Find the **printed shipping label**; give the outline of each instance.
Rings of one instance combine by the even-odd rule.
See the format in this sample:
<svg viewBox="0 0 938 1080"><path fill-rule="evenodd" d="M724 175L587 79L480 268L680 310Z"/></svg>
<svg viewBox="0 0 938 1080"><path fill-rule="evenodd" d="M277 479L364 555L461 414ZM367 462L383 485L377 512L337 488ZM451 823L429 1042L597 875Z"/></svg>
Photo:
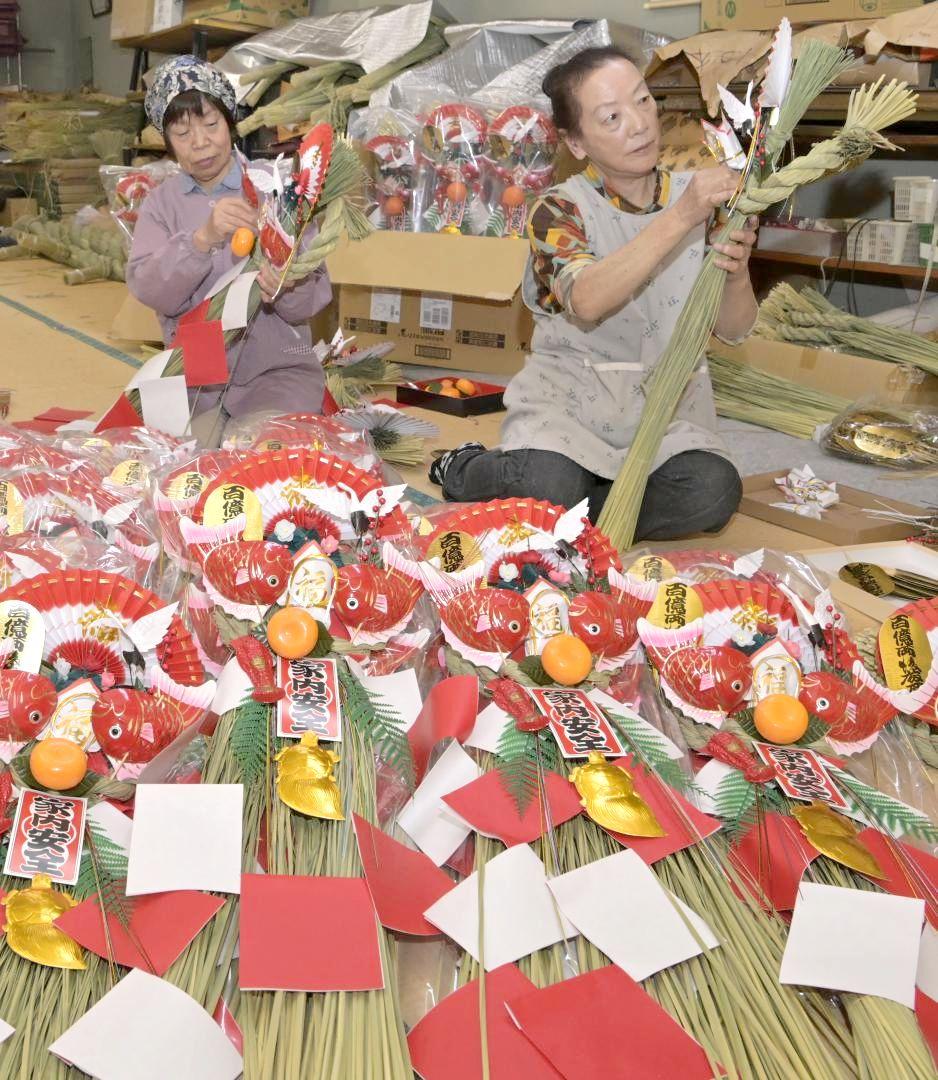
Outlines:
<svg viewBox="0 0 938 1080"><path fill-rule="evenodd" d="M762 760L775 769L777 781L782 792L792 798L803 801L821 800L838 809L849 809L849 803L836 787L819 757L810 750L781 746L754 741L753 746Z"/></svg>
<svg viewBox="0 0 938 1080"><path fill-rule="evenodd" d="M451 297L428 294L421 294L420 301L420 328L441 331L449 331L452 327L453 302Z"/></svg>
<svg viewBox="0 0 938 1080"><path fill-rule="evenodd" d="M87 809L87 799L50 794L26 789L21 794L10 838L4 872L15 877L31 878L38 874L46 874L55 882L69 886L77 881L84 838L83 833Z"/></svg>
<svg viewBox="0 0 938 1080"><path fill-rule="evenodd" d="M587 757L590 751L598 751L606 755L620 755L624 753L624 748L601 710L582 690L574 689L537 687L527 689L543 715L547 716L552 731L565 758Z"/></svg>
<svg viewBox="0 0 938 1080"><path fill-rule="evenodd" d="M280 657L278 663L278 680L286 695L278 704L278 716L277 733L279 737L299 739L306 731L314 732L322 741L341 741L341 710L336 661L331 659L309 658L290 660Z"/></svg>
<svg viewBox="0 0 938 1080"><path fill-rule="evenodd" d="M371 294L370 309L370 316L372 320L396 324L401 322L401 292L388 290L373 290Z"/></svg>

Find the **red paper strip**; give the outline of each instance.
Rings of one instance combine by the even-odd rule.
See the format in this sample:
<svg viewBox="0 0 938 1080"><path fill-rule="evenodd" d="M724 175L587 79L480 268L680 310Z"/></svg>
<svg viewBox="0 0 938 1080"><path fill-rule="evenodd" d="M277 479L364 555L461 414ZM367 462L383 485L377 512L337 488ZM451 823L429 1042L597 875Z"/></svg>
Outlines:
<svg viewBox="0 0 938 1080"><path fill-rule="evenodd" d="M210 298L206 298L195 307L181 316L177 322L177 327L185 326L205 322L207 318L208 310L211 302ZM172 346L175 347L175 339Z"/></svg>
<svg viewBox="0 0 938 1080"><path fill-rule="evenodd" d="M384 985L375 912L365 881L360 878L243 874L240 910L240 958L239 985L242 990L280 990L314 992L381 989Z"/></svg>
<svg viewBox="0 0 938 1080"><path fill-rule="evenodd" d="M10 425L20 430L28 431L45 435L50 435L55 433L60 425L56 422L34 419L23 421L15 421Z"/></svg>
<svg viewBox="0 0 938 1080"><path fill-rule="evenodd" d="M115 428L136 427L142 425L142 418L133 407L127 397L122 393L97 424L94 431L98 433Z"/></svg>
<svg viewBox="0 0 938 1080"><path fill-rule="evenodd" d="M322 416L332 416L340 412L340 408L328 388L325 388L323 393L322 412Z"/></svg>
<svg viewBox="0 0 938 1080"><path fill-rule="evenodd" d="M624 971L612 965L512 999L506 1004L525 1035L567 1080L664 1080L669 1077L684 1080L709 1080L714 1074L703 1048Z"/></svg>
<svg viewBox="0 0 938 1080"><path fill-rule="evenodd" d="M871 878L879 887L895 895L907 897L924 899L926 915L932 926L938 929L938 859L905 843L887 836L873 828L866 828L859 833L857 839L871 851L886 878Z"/></svg>
<svg viewBox="0 0 938 1080"><path fill-rule="evenodd" d="M224 384L228 378L228 368L223 329L219 320L179 324L173 345L182 349L184 373L187 387L193 387Z"/></svg>
<svg viewBox="0 0 938 1080"><path fill-rule="evenodd" d="M730 859L740 872L743 883L749 892L763 907L783 911L793 910L803 872L820 853L807 841L797 822L790 817L768 812L730 850Z"/></svg>
<svg viewBox="0 0 938 1080"><path fill-rule="evenodd" d="M413 1028L407 1039L414 1069L425 1080L482 1080L479 981L474 980L446 997ZM505 965L485 975L485 991L489 1072L491 1080L557 1080L559 1074L518 1029L505 1010L505 1001L530 993L536 987L513 965ZM604 1039L609 1040L611 1033L607 1031Z"/></svg>
<svg viewBox="0 0 938 1080"><path fill-rule="evenodd" d="M353 822L366 881L378 918L385 927L401 933L420 936L438 936L441 932L424 918L423 913L457 884L423 853L407 847L354 813Z"/></svg>
<svg viewBox="0 0 938 1080"><path fill-rule="evenodd" d="M36 414L35 420L55 422L59 425L86 418L92 415L92 410L77 410L60 407L52 407L40 414Z"/></svg>
<svg viewBox="0 0 938 1080"><path fill-rule="evenodd" d="M547 832L547 818L540 798L530 799L523 816L519 815L516 802L507 790L497 771L491 771L461 788L443 796L443 800L479 832L487 836L494 836L508 846L532 842ZM545 775L545 787L551 822L554 827L573 818L582 811L579 796L571 783L555 773L548 771Z"/></svg>
<svg viewBox="0 0 938 1080"><path fill-rule="evenodd" d="M220 997L212 1016L213 1020L220 1026L223 1032L237 1052L243 1056L243 1034L241 1029L230 1010L224 998Z"/></svg>
<svg viewBox="0 0 938 1080"><path fill-rule="evenodd" d="M223 905L225 899L196 891L176 891L135 897L127 902L130 913L130 935L113 912L107 918L113 959L121 966L138 968L161 977ZM108 946L104 931L102 912L95 897L90 897L56 919L56 925L85 948L104 958L108 959Z"/></svg>
<svg viewBox="0 0 938 1080"><path fill-rule="evenodd" d="M586 757L590 751L598 751L606 755L621 754L624 748L602 711L587 695L584 691L572 688L537 688L527 688L542 714L548 717L551 729L565 758Z"/></svg>
<svg viewBox="0 0 938 1080"><path fill-rule="evenodd" d="M938 1067L938 1003L925 994L920 989L916 989L915 1000L915 1014L922 1035L932 1055L936 1067Z"/></svg>
<svg viewBox="0 0 938 1080"><path fill-rule="evenodd" d="M667 856L689 847L719 830L722 824L719 820L704 813L645 769L643 765L630 755L614 762L627 768L632 778L635 790L651 808L665 832L663 837L634 837L608 831L619 843L635 851L648 866Z"/></svg>
<svg viewBox="0 0 938 1080"><path fill-rule="evenodd" d="M473 675L462 675L448 678L434 686L426 698L420 713L407 734L414 760L417 784L424 776L432 749L442 739L450 737L455 738L461 743L471 734L476 721L479 691L477 677Z"/></svg>

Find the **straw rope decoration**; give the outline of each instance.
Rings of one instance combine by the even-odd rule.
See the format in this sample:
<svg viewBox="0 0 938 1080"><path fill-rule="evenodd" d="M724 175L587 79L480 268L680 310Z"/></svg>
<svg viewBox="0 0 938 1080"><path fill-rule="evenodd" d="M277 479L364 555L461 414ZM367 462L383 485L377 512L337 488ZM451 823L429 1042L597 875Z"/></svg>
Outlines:
<svg viewBox="0 0 938 1080"><path fill-rule="evenodd" d="M814 98L839 74L852 65L845 50L810 41L795 66L788 94L766 143L768 162L763 171L754 171L717 238L721 243L749 217L789 198L802 185L857 166L877 149L892 147L879 131L914 114L917 97L904 83L879 81L851 94L843 130L776 172L772 170L785 144ZM721 303L726 273L714 265L714 253L710 251L682 311L672 336L648 380L645 404L636 435L611 490L598 523L619 550L632 544L647 477L673 414L713 330Z"/></svg>

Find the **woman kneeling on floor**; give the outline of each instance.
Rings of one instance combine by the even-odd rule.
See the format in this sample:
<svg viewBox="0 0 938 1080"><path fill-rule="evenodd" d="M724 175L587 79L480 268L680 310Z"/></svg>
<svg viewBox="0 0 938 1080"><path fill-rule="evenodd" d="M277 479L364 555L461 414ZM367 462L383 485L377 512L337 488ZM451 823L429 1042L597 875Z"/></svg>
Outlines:
<svg viewBox="0 0 938 1080"><path fill-rule="evenodd" d="M529 227L532 250L523 285L523 298L534 314L532 352L506 391L501 448L488 451L478 443L464 444L435 461L429 474L450 501L475 501L506 497L532 497L571 507L587 497L594 522L635 436L644 401L643 385L664 351L702 265L707 221L735 192L738 175L725 166L672 175L658 167L659 129L657 106L638 68L617 47L587 49L548 73L542 88L551 101L555 122L575 158L587 161L585 170L545 193L533 206ZM703 358L677 408L648 479L636 535L638 539L664 539L722 528L736 509L741 496L741 480L718 436L711 384ZM756 221L716 248L728 277L715 331L726 342L742 341L756 323L757 305L747 270Z"/></svg>
<svg viewBox="0 0 938 1080"><path fill-rule="evenodd" d="M136 223L127 271L128 288L143 303L157 311L167 346L173 341L179 318L206 298L220 278L239 261L230 248L231 235L241 226L258 232L258 214L241 192L243 161L233 147L235 96L233 85L219 69L192 56L178 56L160 65L144 101L149 120L164 136L169 152L181 169L147 196ZM280 290L278 274L265 262L257 279L263 302L246 335L228 353L229 384L191 390L192 430L203 445L219 445L227 419L260 410L285 413L321 411L325 378L313 350L308 320L331 301L331 288L324 269ZM310 229L305 242L310 242L316 230Z"/></svg>

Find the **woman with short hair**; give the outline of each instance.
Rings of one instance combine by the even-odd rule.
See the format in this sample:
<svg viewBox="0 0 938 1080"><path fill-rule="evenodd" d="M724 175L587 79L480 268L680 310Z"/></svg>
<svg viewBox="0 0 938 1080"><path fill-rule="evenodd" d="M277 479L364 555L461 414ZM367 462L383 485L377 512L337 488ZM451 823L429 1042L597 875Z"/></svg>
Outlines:
<svg viewBox="0 0 938 1080"><path fill-rule="evenodd" d="M473 442L447 452L432 465L430 475L450 501L473 501L516 496L545 499L571 508L587 497L592 520L597 517L634 438L644 404L644 387L665 349L703 263L707 222L735 192L739 176L724 165L691 173L670 173L658 166L660 140L657 106L638 67L617 47L587 49L548 73L542 88L551 101L555 123L574 157L587 163L584 170L546 192L533 205L528 228L532 250L523 284L523 298L535 316L531 353L506 390L500 448L491 451ZM741 496L741 480L716 432L716 413L704 357L700 360L668 428L648 480L636 535L638 539L664 539L721 528L735 511ZM755 238L755 220L716 247L727 281L715 331L726 342L742 341L756 323L757 307L748 272L748 257Z"/></svg>

